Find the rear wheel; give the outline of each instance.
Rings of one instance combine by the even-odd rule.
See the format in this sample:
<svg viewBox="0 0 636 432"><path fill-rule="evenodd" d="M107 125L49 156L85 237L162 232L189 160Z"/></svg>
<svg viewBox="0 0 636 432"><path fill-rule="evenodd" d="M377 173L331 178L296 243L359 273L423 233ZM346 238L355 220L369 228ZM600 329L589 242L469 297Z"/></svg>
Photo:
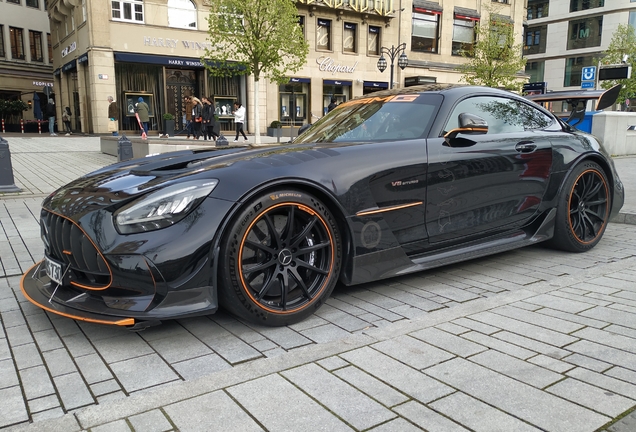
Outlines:
<svg viewBox="0 0 636 432"><path fill-rule="evenodd" d="M584 252L592 248L600 241L607 225L610 213L610 192L607 178L602 168L597 163L586 161L576 166L566 181L558 205L555 232L551 245L564 250L575 252Z"/></svg>
<svg viewBox="0 0 636 432"><path fill-rule="evenodd" d="M222 270L219 296L223 306L238 316L252 322L274 326L291 324L302 320L319 308L329 296L338 280L341 262L341 244L339 232L333 216L323 203L313 196L299 190L281 190L254 198L232 223L221 250Z"/></svg>

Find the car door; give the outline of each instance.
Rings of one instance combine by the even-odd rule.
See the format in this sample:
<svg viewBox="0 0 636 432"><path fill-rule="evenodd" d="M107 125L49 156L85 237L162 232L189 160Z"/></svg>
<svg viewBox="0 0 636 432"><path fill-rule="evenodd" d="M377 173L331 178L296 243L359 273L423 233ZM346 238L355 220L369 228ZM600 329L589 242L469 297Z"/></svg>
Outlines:
<svg viewBox="0 0 636 432"><path fill-rule="evenodd" d="M429 169L427 176L427 194L426 225L431 243L468 239L521 226L529 222L536 213L547 187L552 163L551 143L542 130L555 120L533 106L517 99L491 95L468 97L457 103L445 125L440 137L428 140ZM472 134L460 134L454 139L445 139L442 135L458 126L458 115L468 113L483 118L488 124L488 133Z"/></svg>

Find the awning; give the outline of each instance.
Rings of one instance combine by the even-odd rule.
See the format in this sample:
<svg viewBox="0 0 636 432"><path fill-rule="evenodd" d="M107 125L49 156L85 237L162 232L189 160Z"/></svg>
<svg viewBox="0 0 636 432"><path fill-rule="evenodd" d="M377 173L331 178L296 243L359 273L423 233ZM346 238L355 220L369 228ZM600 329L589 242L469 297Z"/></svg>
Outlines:
<svg viewBox="0 0 636 432"><path fill-rule="evenodd" d="M308 78L303 78L291 77L290 79L290 83L310 83L312 79Z"/></svg>
<svg viewBox="0 0 636 432"><path fill-rule="evenodd" d="M336 80L323 80L323 84L326 85L349 86L352 86L352 81Z"/></svg>
<svg viewBox="0 0 636 432"><path fill-rule="evenodd" d="M77 65L77 60L75 59L71 61L62 66L61 70L63 71L61 72L66 72L70 70L76 69Z"/></svg>
<svg viewBox="0 0 636 432"><path fill-rule="evenodd" d="M514 23L514 20L509 16L498 14L491 14L492 17L497 19L503 22L508 23Z"/></svg>
<svg viewBox="0 0 636 432"><path fill-rule="evenodd" d="M364 87L384 88L388 88L388 82L380 82L368 81L364 81L363 84Z"/></svg>
<svg viewBox="0 0 636 432"><path fill-rule="evenodd" d="M442 6L438 3L430 1L422 0L413 0L413 10L418 11L416 12L431 13L440 14L443 10Z"/></svg>
<svg viewBox="0 0 636 432"><path fill-rule="evenodd" d="M89 62L88 61L88 55L89 54L85 53L78 57L77 62L80 64Z"/></svg>
<svg viewBox="0 0 636 432"><path fill-rule="evenodd" d="M460 7L454 7L454 14L456 18L462 19L473 20L477 21L480 19L480 15L478 11L473 9L466 8Z"/></svg>
<svg viewBox="0 0 636 432"><path fill-rule="evenodd" d="M176 67L199 68L204 68L204 65L199 58L194 58L170 56L153 55L149 54L129 53L115 52L114 55L115 61L131 63L144 63ZM216 62L209 61L207 64L214 67L218 65ZM230 63L230 65L239 69L243 69L244 67Z"/></svg>

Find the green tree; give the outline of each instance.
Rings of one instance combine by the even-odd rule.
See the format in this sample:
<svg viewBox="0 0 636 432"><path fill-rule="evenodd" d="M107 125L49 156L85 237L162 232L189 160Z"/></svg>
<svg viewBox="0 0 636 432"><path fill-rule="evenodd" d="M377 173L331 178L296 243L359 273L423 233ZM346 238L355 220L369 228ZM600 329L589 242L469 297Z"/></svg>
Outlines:
<svg viewBox="0 0 636 432"><path fill-rule="evenodd" d="M525 69L526 59L522 58L522 44L515 44L515 37L514 28L511 23L503 20L489 9L489 19L477 25L476 30L477 40L471 51L464 51L461 55L469 61L456 68L464 74L460 80L470 84L520 91L523 83L516 74Z"/></svg>
<svg viewBox="0 0 636 432"><path fill-rule="evenodd" d="M21 116L22 112L28 110L28 105L24 101L20 100L0 100L0 118L3 118L11 122L18 120Z"/></svg>
<svg viewBox="0 0 636 432"><path fill-rule="evenodd" d="M636 59L636 33L634 27L626 24L620 24L613 35L607 50L603 52L604 55L601 61L602 64L621 64L625 55L628 55L627 63L632 64ZM618 83L624 85L618 97L617 102L622 104L628 98L632 98L636 96L636 77L633 73L631 78L619 80L607 80L601 81L601 88L608 89Z"/></svg>
<svg viewBox="0 0 636 432"><path fill-rule="evenodd" d="M305 64L309 49L299 22L297 9L293 0L217 0L211 3L208 21L209 25L208 40L211 44L211 48L207 49L202 60L212 75L220 76L239 73L254 76L254 91L255 143L260 144L260 118L258 106L259 82L264 77L281 84L290 81L287 74L296 72Z"/></svg>

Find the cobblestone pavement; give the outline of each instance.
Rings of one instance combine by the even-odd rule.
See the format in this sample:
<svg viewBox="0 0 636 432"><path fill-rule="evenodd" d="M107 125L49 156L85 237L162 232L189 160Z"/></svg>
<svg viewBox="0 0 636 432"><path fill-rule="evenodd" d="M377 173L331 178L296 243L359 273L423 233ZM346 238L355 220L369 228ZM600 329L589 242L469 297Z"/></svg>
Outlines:
<svg viewBox="0 0 636 432"><path fill-rule="evenodd" d="M37 144L10 143L17 183L31 193L0 198L0 427L18 430L102 431L199 430L264 430L485 431L588 431L635 432L636 414L612 421L636 406L636 225L610 223L602 243L586 254L569 254L535 246L416 274L353 287L338 286L325 306L310 318L294 326L268 328L247 324L222 311L210 316L174 321L135 334L123 329L78 322L45 312L26 301L19 290L20 275L42 256L38 224L40 194L48 194L61 183L115 160L97 153L92 140L76 139L83 147L66 148L53 158ZM44 175L47 170L58 170L59 180Z"/></svg>

